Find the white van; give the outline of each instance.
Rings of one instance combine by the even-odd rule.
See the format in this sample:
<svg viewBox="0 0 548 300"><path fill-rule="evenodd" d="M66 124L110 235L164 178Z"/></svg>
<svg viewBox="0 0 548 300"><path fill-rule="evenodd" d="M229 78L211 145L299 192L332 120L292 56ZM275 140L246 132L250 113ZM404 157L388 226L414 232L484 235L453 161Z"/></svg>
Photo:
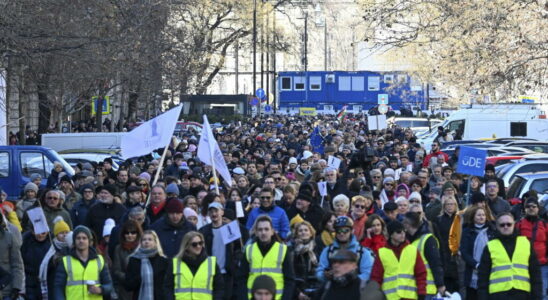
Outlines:
<svg viewBox="0 0 548 300"><path fill-rule="evenodd" d="M477 104L466 106L453 113L440 125L446 130L452 133L457 139L468 140L476 140L498 138L525 137L543 141L548 140L548 121L546 118L547 106L544 104L528 104L514 103L508 104L485 104L481 105ZM438 135L436 130L432 130L430 134L418 140L428 151L433 141L437 139Z"/></svg>
<svg viewBox="0 0 548 300"><path fill-rule="evenodd" d="M125 132L91 132L89 133L65 133L43 134L42 137L42 146L51 148L58 152L66 150L80 150L89 149L112 150L120 149L122 136L126 134Z"/></svg>

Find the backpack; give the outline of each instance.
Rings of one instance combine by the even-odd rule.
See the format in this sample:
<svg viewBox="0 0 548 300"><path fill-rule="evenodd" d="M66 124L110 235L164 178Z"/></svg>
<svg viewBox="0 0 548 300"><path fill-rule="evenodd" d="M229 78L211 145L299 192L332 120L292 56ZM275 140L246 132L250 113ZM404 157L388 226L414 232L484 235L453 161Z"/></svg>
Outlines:
<svg viewBox="0 0 548 300"><path fill-rule="evenodd" d="M356 253L358 257L358 261L357 262L358 268L359 268L364 251L368 251L370 255L374 258L375 258L375 256L374 252L370 249L361 245L360 244L358 250ZM332 257L337 249L335 249L333 244L332 244L328 246L328 249L327 254L328 260ZM329 265L330 267L330 262Z"/></svg>

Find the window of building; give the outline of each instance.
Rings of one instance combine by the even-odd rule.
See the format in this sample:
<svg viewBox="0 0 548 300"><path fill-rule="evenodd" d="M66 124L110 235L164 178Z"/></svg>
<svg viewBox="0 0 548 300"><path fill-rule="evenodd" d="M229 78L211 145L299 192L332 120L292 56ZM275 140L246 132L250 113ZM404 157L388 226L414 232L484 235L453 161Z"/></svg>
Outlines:
<svg viewBox="0 0 548 300"><path fill-rule="evenodd" d="M364 77L362 76L353 76L352 79L352 91L364 91Z"/></svg>
<svg viewBox="0 0 548 300"><path fill-rule="evenodd" d="M294 90L298 90L300 91L305 90L306 82L306 78L303 76L296 76L292 79L294 79Z"/></svg>
<svg viewBox="0 0 548 300"><path fill-rule="evenodd" d="M511 122L510 127L510 135L513 136L527 136L527 123L525 122Z"/></svg>
<svg viewBox="0 0 548 300"><path fill-rule="evenodd" d="M287 91L292 89L292 78L290 77L281 77L281 90L285 90Z"/></svg>
<svg viewBox="0 0 548 300"><path fill-rule="evenodd" d="M392 83L394 80L394 75L388 74L386 75L384 75L384 82L387 83Z"/></svg>
<svg viewBox="0 0 548 300"><path fill-rule="evenodd" d="M397 77L397 81L400 83L406 83L407 81L407 76L404 74L398 74Z"/></svg>
<svg viewBox="0 0 548 300"><path fill-rule="evenodd" d="M369 76L368 79L368 91L379 91L380 89L380 76Z"/></svg>
<svg viewBox="0 0 548 300"><path fill-rule="evenodd" d="M321 89L321 85L322 77L318 76L311 76L310 79L310 85L309 89L312 91L320 91Z"/></svg>
<svg viewBox="0 0 548 300"><path fill-rule="evenodd" d="M339 79L339 91L350 91L351 89L351 77L349 76L340 76Z"/></svg>

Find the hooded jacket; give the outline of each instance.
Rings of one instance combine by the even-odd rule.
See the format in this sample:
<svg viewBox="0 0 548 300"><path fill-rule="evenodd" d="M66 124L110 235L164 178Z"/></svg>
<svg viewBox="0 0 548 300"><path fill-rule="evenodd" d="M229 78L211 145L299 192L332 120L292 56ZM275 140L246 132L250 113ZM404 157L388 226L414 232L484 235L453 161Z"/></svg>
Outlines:
<svg viewBox="0 0 548 300"><path fill-rule="evenodd" d="M18 289L23 292L24 284L23 286L24 278L24 266L20 250L22 243L22 238L18 229L10 223L6 223L0 215L0 267L11 274L11 283L5 287L0 292L0 299L3 296L8 296L13 289Z"/></svg>
<svg viewBox="0 0 548 300"><path fill-rule="evenodd" d="M374 261L372 254L370 250L361 246L358 242L355 236L352 233L351 239L349 243L346 248L348 250L358 254L359 259L358 264L359 270L359 277L363 280L369 280ZM329 260L329 255L335 252L342 247L336 239L335 240L332 245L324 248L321 253L319 260L319 264L316 270L316 275L319 280L324 281L327 279L324 274L324 271L329 270L331 267Z"/></svg>

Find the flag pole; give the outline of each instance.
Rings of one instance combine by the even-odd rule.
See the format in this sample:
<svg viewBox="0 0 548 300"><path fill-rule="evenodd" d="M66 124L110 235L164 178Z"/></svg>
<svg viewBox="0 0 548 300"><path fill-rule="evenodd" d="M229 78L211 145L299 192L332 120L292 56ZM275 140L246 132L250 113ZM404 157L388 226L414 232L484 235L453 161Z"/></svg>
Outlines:
<svg viewBox="0 0 548 300"><path fill-rule="evenodd" d="M211 135L208 139L209 148L211 163L212 170L213 174L215 189L217 195L220 195L218 183L219 179L218 180L215 164L214 155L214 151L215 151L213 142L214 140L213 132L210 125L206 115L204 113L203 117L204 121L204 126L207 119L208 128L205 129L207 130L211 130Z"/></svg>
<svg viewBox="0 0 548 300"><path fill-rule="evenodd" d="M145 204L145 214L146 212L146 208L148 205L150 201L152 188L157 182L158 181L161 170L163 168L163 164L170 144L171 144L171 139L170 141L165 147L163 152L159 163L159 167L157 169L153 180L151 186L150 184L150 189L148 195L147 200Z"/></svg>

